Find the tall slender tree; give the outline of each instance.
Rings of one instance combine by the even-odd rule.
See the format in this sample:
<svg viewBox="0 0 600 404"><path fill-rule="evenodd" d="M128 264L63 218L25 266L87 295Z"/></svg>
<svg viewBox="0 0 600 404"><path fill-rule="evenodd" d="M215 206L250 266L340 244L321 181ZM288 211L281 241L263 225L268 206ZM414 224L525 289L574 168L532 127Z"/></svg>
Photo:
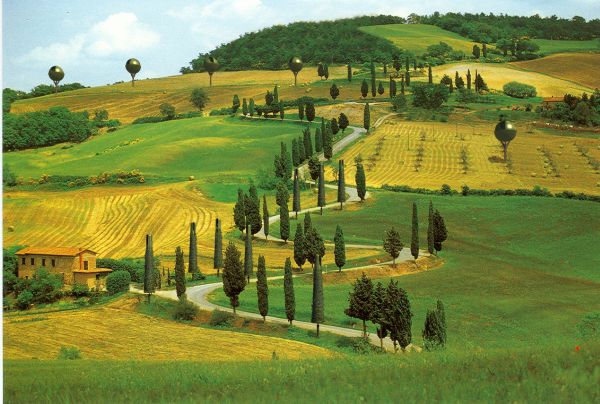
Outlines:
<svg viewBox="0 0 600 404"><path fill-rule="evenodd" d="M303 131L303 140L305 152L306 159L308 159L312 156L313 152L312 142L311 137L310 128L307 126Z"/></svg>
<svg viewBox="0 0 600 404"><path fill-rule="evenodd" d="M398 342L403 351L411 343L412 337L411 328L413 315L411 311L410 302L407 294L405 290L399 287L397 281L391 280L387 287L385 304L386 308L385 313L386 321L386 328L389 332L395 348Z"/></svg>
<svg viewBox="0 0 600 404"><path fill-rule="evenodd" d="M330 88L330 95L333 100L334 100L338 97L340 93L339 89L336 85L334 82Z"/></svg>
<svg viewBox="0 0 600 404"><path fill-rule="evenodd" d="M380 80L378 83L377 93L380 95L383 95L385 91L383 84Z"/></svg>
<svg viewBox="0 0 600 404"><path fill-rule="evenodd" d="M365 200L366 192L366 178L364 170L362 163L358 162L356 165L355 181L358 195L361 200L361 202Z"/></svg>
<svg viewBox="0 0 600 404"><path fill-rule="evenodd" d="M192 279L194 279L194 274L199 273L198 263L197 258L197 242L196 227L196 223L192 222L190 225L189 246L188 267L188 272L192 274Z"/></svg>
<svg viewBox="0 0 600 404"><path fill-rule="evenodd" d="M363 79L361 86L361 94L362 98L366 98L368 94L369 87L367 82L366 79Z"/></svg>
<svg viewBox="0 0 600 404"><path fill-rule="evenodd" d="M434 252L434 225L433 218L434 214L433 205L431 201L430 201L429 205L428 220L427 239L427 243L428 247L427 247L429 254L433 254Z"/></svg>
<svg viewBox="0 0 600 404"><path fill-rule="evenodd" d="M393 264L395 267L395 261L398 257L400 253L403 248L403 243L401 242L400 235L392 225L392 228L386 232L384 240L383 248L393 259Z"/></svg>
<svg viewBox="0 0 600 404"><path fill-rule="evenodd" d="M176 259L175 262L175 276L176 290L177 298L180 299L185 295L186 291L185 268L183 251L179 245L176 249L175 254Z"/></svg>
<svg viewBox="0 0 600 404"><path fill-rule="evenodd" d="M274 86L273 95L273 104L277 105L279 104L279 100L278 87L277 85Z"/></svg>
<svg viewBox="0 0 600 404"><path fill-rule="evenodd" d="M340 204L340 209L343 209L343 204L346 200L345 179L345 175L344 160L340 159L338 165L338 179L337 200Z"/></svg>
<svg viewBox="0 0 600 404"><path fill-rule="evenodd" d="M293 211L294 209L296 220L298 216L298 213L301 209L300 196L299 181L299 177L298 179L299 172L297 168L296 168L294 172L293 196Z"/></svg>
<svg viewBox="0 0 600 404"><path fill-rule="evenodd" d="M405 82L407 87L410 87L410 79L411 81L410 73L411 72L407 71L405 73Z"/></svg>
<svg viewBox="0 0 600 404"><path fill-rule="evenodd" d="M347 79L350 83L352 80L352 76L353 76L352 72L352 68L350 63L348 63L347 68Z"/></svg>
<svg viewBox="0 0 600 404"><path fill-rule="evenodd" d="M376 95L377 90L376 87L376 79L375 66L373 61L371 61L371 68L370 66L371 72L371 93L372 97L375 97Z"/></svg>
<svg viewBox="0 0 600 404"><path fill-rule="evenodd" d="M244 193L242 189L238 188L238 194L237 201L234 207L233 215L236 228L242 232L245 230L246 226L245 203L245 197Z"/></svg>
<svg viewBox="0 0 600 404"><path fill-rule="evenodd" d="M402 75L401 78L401 94L404 95L405 93L405 82L404 75Z"/></svg>
<svg viewBox="0 0 600 404"><path fill-rule="evenodd" d="M154 265L153 246L152 239L152 235L148 234L146 236L146 245L144 267L144 293L147 293L148 302L150 302L151 295L155 292Z"/></svg>
<svg viewBox="0 0 600 404"><path fill-rule="evenodd" d="M370 110L369 103L366 103L364 107L363 118L363 126L368 132L370 128Z"/></svg>
<svg viewBox="0 0 600 404"><path fill-rule="evenodd" d="M265 259L263 255L259 255L258 259L257 270L257 281L256 283L257 287L258 309L260 314L263 318L263 322L266 322L266 317L268 313L268 289L267 280Z"/></svg>
<svg viewBox="0 0 600 404"><path fill-rule="evenodd" d="M307 102L305 105L305 115L308 122L312 122L314 120L315 116L315 108L313 103L311 102Z"/></svg>
<svg viewBox="0 0 600 404"><path fill-rule="evenodd" d="M429 65L428 68L428 80L429 84L433 84L433 80L432 71L431 65Z"/></svg>
<svg viewBox="0 0 600 404"><path fill-rule="evenodd" d="M298 140L294 139L292 141L292 162L294 167L297 167L300 163L300 159L298 146L297 141Z"/></svg>
<svg viewBox="0 0 600 404"><path fill-rule="evenodd" d="M413 202L412 217L412 221L411 244L411 254L415 261L415 265L417 259L419 255L419 242L418 225L418 221L417 206L415 202Z"/></svg>
<svg viewBox="0 0 600 404"><path fill-rule="evenodd" d="M311 228L312 228L312 222L310 214L310 212L306 212L305 214L304 221L304 234L306 235L308 230Z"/></svg>
<svg viewBox="0 0 600 404"><path fill-rule="evenodd" d="M280 233L281 239L283 239L286 244L289 237L289 215L288 204L287 199L284 204L280 205Z"/></svg>
<svg viewBox="0 0 600 404"><path fill-rule="evenodd" d="M323 208L325 207L326 203L325 201L324 170L323 164L321 162L320 167L320 172L318 186L318 205L320 208L320 213L322 216L323 212Z"/></svg>
<svg viewBox="0 0 600 404"><path fill-rule="evenodd" d="M284 271L284 288L285 304L286 316L290 324L290 326L295 318L295 296L293 283L292 268L290 258L288 257L285 262Z"/></svg>
<svg viewBox="0 0 600 404"><path fill-rule="evenodd" d="M255 104L253 98L250 98L249 103L249 111L248 111L250 116L253 117L255 113Z"/></svg>
<svg viewBox="0 0 600 404"><path fill-rule="evenodd" d="M365 339L367 336L366 321L370 320L372 311L373 287L371 279L367 277L365 273L363 272L361 277L353 282L353 288L348 297L349 306L344 312L349 316L362 320L363 326L363 335Z"/></svg>
<svg viewBox="0 0 600 404"><path fill-rule="evenodd" d="M245 244L244 265L244 272L248 283L250 282L250 278L253 273L253 264L252 241L252 236L248 225L246 232Z"/></svg>
<svg viewBox="0 0 600 404"><path fill-rule="evenodd" d="M337 225L335 234L334 239L334 251L335 263L338 268L338 271L342 272L341 271L346 262L345 245L344 237L342 229L339 225Z"/></svg>
<svg viewBox="0 0 600 404"><path fill-rule="evenodd" d="M320 258L317 253L314 257L315 264L313 272L313 290L312 301L311 322L316 323L317 327L317 332L316 336L319 337L319 331L320 323L324 322L324 304L323 285L322 274L320 264Z"/></svg>
<svg viewBox="0 0 600 404"><path fill-rule="evenodd" d="M243 265L240 258L240 253L232 242L230 242L227 247L225 253L225 258L223 268L223 289L226 295L229 297L231 305L235 315L236 309L239 305L239 294L245 289L246 282Z"/></svg>
<svg viewBox="0 0 600 404"><path fill-rule="evenodd" d="M471 90L471 86L472 80L471 76L470 69L468 69L466 77L467 79L467 89L470 90Z"/></svg>
<svg viewBox="0 0 600 404"><path fill-rule="evenodd" d="M385 327L385 306L386 290L379 281L373 289L371 296L371 306L370 321L377 325L376 333L380 340L380 345L383 350L383 340L387 335L388 333Z"/></svg>
<svg viewBox="0 0 600 404"><path fill-rule="evenodd" d="M246 225L250 227L251 234L253 235L259 232L262 227L262 223L260 209L260 202L257 191L256 186L252 183L249 188L249 194L244 197L246 220Z"/></svg>
<svg viewBox="0 0 600 404"><path fill-rule="evenodd" d="M219 272L223 265L222 238L221 222L218 217L216 220L215 236L214 249L213 262L213 266L217 271L217 277L219 276Z"/></svg>
<svg viewBox="0 0 600 404"><path fill-rule="evenodd" d="M336 118L332 118L331 121L330 125L332 134L336 136L339 131L339 126L338 122Z"/></svg>
<svg viewBox="0 0 600 404"><path fill-rule="evenodd" d="M323 147L324 157L329 160L330 160L333 155L333 134L329 123L328 121L328 125L325 127L325 131L323 133Z"/></svg>
<svg viewBox="0 0 600 404"><path fill-rule="evenodd" d="M321 128L317 127L315 130L315 152L320 154L323 150L323 140Z"/></svg>
<svg viewBox="0 0 600 404"><path fill-rule="evenodd" d="M233 97L232 102L232 111L235 115L240 106L240 100L237 94L236 93Z"/></svg>
<svg viewBox="0 0 600 404"><path fill-rule="evenodd" d="M298 116L301 121L305 120L304 119L304 103L300 102L298 105Z"/></svg>
<svg viewBox="0 0 600 404"><path fill-rule="evenodd" d="M349 122L348 118L344 113L340 113L338 121L338 124L343 133L348 126L349 126Z"/></svg>
<svg viewBox="0 0 600 404"><path fill-rule="evenodd" d="M266 195L263 195L263 230L265 235L265 239L268 240L269 230L269 224L270 226L269 219L269 213L267 204Z"/></svg>
<svg viewBox="0 0 600 404"><path fill-rule="evenodd" d="M304 141L302 137L299 137L297 141L298 147L298 152L300 161L300 165L304 163L305 162L307 158L304 145Z"/></svg>
<svg viewBox="0 0 600 404"><path fill-rule="evenodd" d="M242 112L245 117L248 113L248 106L246 98L243 98L242 105Z"/></svg>
<svg viewBox="0 0 600 404"><path fill-rule="evenodd" d="M294 260L299 267L302 272L302 266L306 261L305 247L304 236L304 232L302 227L302 223L298 222L294 238Z"/></svg>
<svg viewBox="0 0 600 404"><path fill-rule="evenodd" d="M442 250L442 244L447 238L447 232L443 217L441 215L438 210L435 210L433 218L434 228L434 246L436 253Z"/></svg>

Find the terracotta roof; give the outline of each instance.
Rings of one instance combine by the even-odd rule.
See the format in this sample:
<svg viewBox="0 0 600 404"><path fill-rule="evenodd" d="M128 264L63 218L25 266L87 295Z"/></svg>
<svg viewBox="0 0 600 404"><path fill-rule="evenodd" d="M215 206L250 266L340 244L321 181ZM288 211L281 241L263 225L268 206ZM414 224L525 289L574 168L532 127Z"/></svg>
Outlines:
<svg viewBox="0 0 600 404"><path fill-rule="evenodd" d="M39 255L62 256L77 256L81 252L89 252L95 254L97 254L93 251L88 249L82 249L74 247L27 247L20 250L15 253L17 255Z"/></svg>
<svg viewBox="0 0 600 404"><path fill-rule="evenodd" d="M543 102L562 102L564 101L564 97L545 97L547 98L543 98Z"/></svg>

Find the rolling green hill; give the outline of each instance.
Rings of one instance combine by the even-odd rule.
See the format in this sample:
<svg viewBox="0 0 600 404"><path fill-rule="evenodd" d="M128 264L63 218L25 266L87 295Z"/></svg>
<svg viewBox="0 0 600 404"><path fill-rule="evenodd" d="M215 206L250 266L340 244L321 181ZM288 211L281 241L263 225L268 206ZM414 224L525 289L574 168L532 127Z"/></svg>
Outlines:
<svg viewBox="0 0 600 404"><path fill-rule="evenodd" d="M589 51L594 52L600 52L600 37L595 39L587 40L561 40L539 39L535 39L532 41L540 47L540 52L544 54L549 54L567 52L585 52Z"/></svg>
<svg viewBox="0 0 600 404"><path fill-rule="evenodd" d="M445 42L455 50L463 51L469 55L472 50L473 42L457 34L432 25L420 24L390 24L386 25L362 26L360 30L376 37L385 39L392 42L397 48L406 50L418 55L426 52L428 46L437 44L440 42Z"/></svg>

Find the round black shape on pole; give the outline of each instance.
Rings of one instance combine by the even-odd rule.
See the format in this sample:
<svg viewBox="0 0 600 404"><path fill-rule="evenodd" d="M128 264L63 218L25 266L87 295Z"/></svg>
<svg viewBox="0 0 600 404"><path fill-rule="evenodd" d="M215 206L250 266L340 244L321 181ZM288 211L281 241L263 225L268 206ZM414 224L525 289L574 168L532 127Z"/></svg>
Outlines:
<svg viewBox="0 0 600 404"><path fill-rule="evenodd" d="M505 119L501 119L501 120L496 126L494 132L496 137L501 143L503 147L504 153L504 161L507 162L507 149L509 144L516 136L517 131L513 124Z"/></svg>
<svg viewBox="0 0 600 404"><path fill-rule="evenodd" d="M132 78L132 87L134 84L134 80L135 76L141 69L141 64L138 60L134 58L129 58L131 59L128 59L125 66L127 71L129 72Z"/></svg>
<svg viewBox="0 0 600 404"><path fill-rule="evenodd" d="M64 78L64 73L63 69L59 66L54 65L50 68L48 72L48 75L53 82L55 86L55 93L57 93L58 89L58 85L60 81Z"/></svg>

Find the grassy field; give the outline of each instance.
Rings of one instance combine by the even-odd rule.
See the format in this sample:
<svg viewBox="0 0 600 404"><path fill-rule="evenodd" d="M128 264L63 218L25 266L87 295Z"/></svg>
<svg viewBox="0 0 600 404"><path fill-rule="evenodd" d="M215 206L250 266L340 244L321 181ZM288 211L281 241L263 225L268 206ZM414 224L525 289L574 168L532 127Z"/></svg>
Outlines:
<svg viewBox="0 0 600 404"><path fill-rule="evenodd" d="M437 298L445 303L448 326L449 349L466 350L517 348L547 345L566 349L582 342L576 328L585 314L600 311L597 297L600 292L600 259L595 248L600 232L600 205L592 202L530 197L492 197L430 196L377 191L359 210L331 211L322 216L313 215L313 224L328 240L334 233L335 226L341 223L347 243L381 243L385 230L394 225L398 229L407 249L410 238L411 204L416 200L419 210L421 245L425 245L428 201L432 200L444 217L449 235L441 256L445 262L442 268L399 277L400 285L408 291L413 313L413 341L420 345L422 328L426 310L434 306ZM332 282L325 287L325 322L349 326L355 321L343 313L351 284ZM308 279L295 281L297 319L310 320L312 285ZM282 310L281 282L271 282L270 309L274 314ZM242 309L256 312L256 297L253 290L241 294ZM225 305L229 303L219 290L214 298Z"/></svg>
<svg viewBox="0 0 600 404"><path fill-rule="evenodd" d="M6 402L86 402L93 396L95 402L198 402L199 396L203 402L270 402L275 397L286 402L322 401L327 402L353 402L357 401L396 402L400 401L417 402L598 402L597 378L600 367L597 360L600 350L599 344L591 344L576 352L572 349L559 349L508 351L504 350L492 353L473 352L412 355L374 355L320 360L224 363L217 366L203 362L49 361L4 361L4 395Z"/></svg>
<svg viewBox="0 0 600 404"><path fill-rule="evenodd" d="M306 66L298 75L298 87L293 86L294 77L290 71L258 71L216 72L213 77L213 86L209 87L207 73L197 73L137 81L133 88L129 82L67 92L18 101L12 104L11 112L19 113L43 109L47 109L52 106L64 106L74 111L106 109L111 119L118 119L127 124L138 117L159 115L159 105L166 102L175 106L178 113L193 111L195 107L189 101L192 90L196 88L204 88L210 98L207 110L231 106L233 96L237 94L240 98L254 98L257 104L264 104L264 97L267 90L273 91L274 85L278 85L280 99L294 99L302 96L329 97L329 86L322 85L314 67ZM343 66L330 66L330 79L346 78L346 68Z"/></svg>
<svg viewBox="0 0 600 404"><path fill-rule="evenodd" d="M494 123L487 124L462 122L458 123L443 123L439 122L421 123L403 121L397 118L389 118L374 133L359 141L345 151L340 157L351 163L359 154L364 160L367 184L378 187L385 184L439 189L443 183L458 189L465 184L473 188L485 189L504 188L531 188L538 185L557 191L569 190L596 194L600 193L598 174L577 149L576 145L588 147L596 159L600 159L600 139L568 138L549 135L526 124L518 125L519 133L509 147L509 154L512 161L512 169L503 160L502 147L493 134ZM346 181L353 181L356 166L347 163ZM462 163L461 154L464 149L467 155L467 166ZM423 151L422 162L418 158L421 147Z"/></svg>
<svg viewBox="0 0 600 404"><path fill-rule="evenodd" d="M177 360L214 362L270 360L274 351L282 358L294 359L319 358L331 356L331 352L313 345L277 338L225 331L219 331L185 325L177 322L150 317L134 312L130 306L135 304L134 299L121 299L103 307L44 314L37 316L17 315L9 316L5 315L3 320L4 338L4 359L56 359L61 346L74 347L79 349L84 359L105 360L171 361Z"/></svg>
<svg viewBox="0 0 600 404"><path fill-rule="evenodd" d="M519 68L540 73L559 78L569 80L594 89L600 87L600 53L560 53L540 59L513 63L513 65Z"/></svg>
<svg viewBox="0 0 600 404"><path fill-rule="evenodd" d="M424 24L390 24L386 25L380 25L361 27L360 30L366 33L382 38L387 39L400 49L406 50L418 55L425 53L429 45L436 45L440 42L444 42L451 46L454 50L458 50L470 54L474 43L463 37L458 34L445 30L436 26Z"/></svg>
<svg viewBox="0 0 600 404"><path fill-rule="evenodd" d="M580 52L591 51L600 52L600 39L596 38L591 40L559 40L537 39L533 39L533 42L539 45L541 53L549 54L553 53L570 52Z"/></svg>

